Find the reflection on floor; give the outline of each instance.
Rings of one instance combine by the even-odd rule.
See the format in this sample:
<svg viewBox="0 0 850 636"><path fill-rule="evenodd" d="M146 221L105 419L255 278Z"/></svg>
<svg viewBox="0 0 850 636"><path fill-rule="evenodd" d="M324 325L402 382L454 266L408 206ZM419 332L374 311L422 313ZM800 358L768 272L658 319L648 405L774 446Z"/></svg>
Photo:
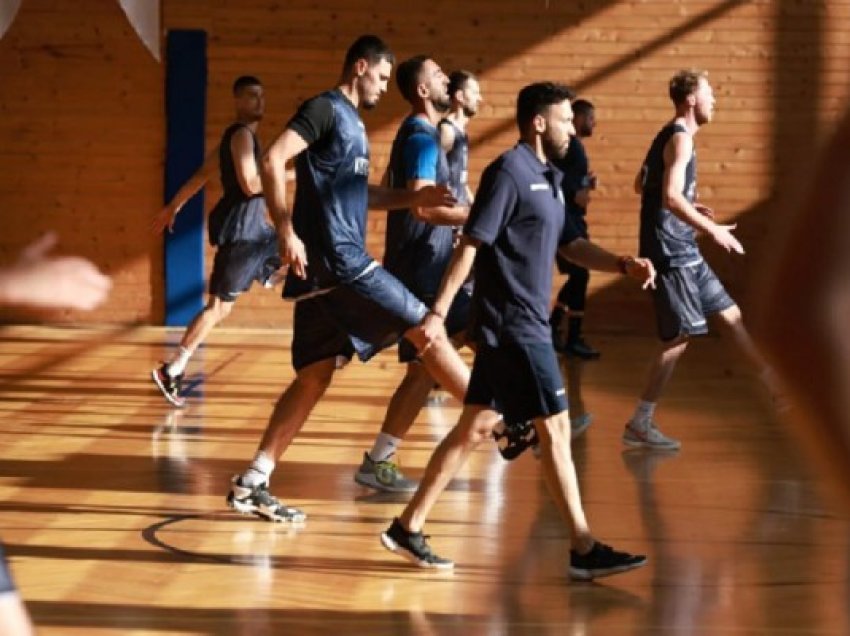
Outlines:
<svg viewBox="0 0 850 636"><path fill-rule="evenodd" d="M539 482L539 467L530 452L508 465L490 443L482 446L437 505L427 528L435 548L460 564L453 574L415 571L380 547L377 534L401 507L404 497L375 494L355 484L352 476L378 428L389 396L402 374L392 350L367 365L353 364L342 371L273 476L272 491L310 515L303 527L275 525L235 515L223 506L229 480L252 455L275 399L292 377L286 334L219 330L187 369L193 383L187 409L173 411L155 391L148 373L178 334L161 329L85 330L8 327L0 329L0 487L1 533L22 595L42 633L403 634L850 634L848 591L848 520L827 504L814 471L807 468L733 351L714 337L695 344L684 359L657 414L662 427L685 444L678 454L625 450L618 438L635 401L653 344L651 339L596 335L593 343L604 351L600 362L564 364L575 412L592 412L594 424L573 445L589 521L601 539L651 557L647 568L592 584L570 583L565 576L568 535ZM458 417L459 407L453 399L430 400L400 452L405 473L419 477L433 447Z"/></svg>

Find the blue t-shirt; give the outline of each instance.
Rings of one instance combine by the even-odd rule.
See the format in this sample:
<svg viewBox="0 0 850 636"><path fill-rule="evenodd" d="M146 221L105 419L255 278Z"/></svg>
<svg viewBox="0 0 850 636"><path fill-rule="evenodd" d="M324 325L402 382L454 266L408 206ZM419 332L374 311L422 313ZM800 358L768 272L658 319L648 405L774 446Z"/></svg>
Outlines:
<svg viewBox="0 0 850 636"><path fill-rule="evenodd" d="M558 247L581 237L565 213L561 183L562 173L549 163L543 165L528 144L520 142L512 149L504 153L485 169L463 233L481 242L474 265L475 286L473 296L473 313L474 337L479 344L493 346L508 343L550 342L549 309L555 255Z"/></svg>
<svg viewBox="0 0 850 636"><path fill-rule="evenodd" d="M308 147L296 158L296 190L293 208L293 228L305 245L308 261L306 281L294 276L287 276L284 292L285 297L297 297L355 280L374 261L365 250L365 237L368 200L369 148L365 129L356 107L336 88L305 102L287 126L295 131L308 143Z"/></svg>
<svg viewBox="0 0 850 636"><path fill-rule="evenodd" d="M388 212L385 242L384 266L421 299L430 300L436 293L451 256L453 239L451 227L434 225L418 220L409 209L399 209ZM440 145L437 129L428 122L416 116L410 116L403 121L394 140L389 163L389 187L404 190L410 180L426 180L441 184L448 184L448 169L445 154Z"/></svg>
<svg viewBox="0 0 850 636"><path fill-rule="evenodd" d="M653 140L642 167L643 176L639 242L639 255L651 259L658 270L664 271L672 267L679 267L700 262L702 257L696 242L696 231L694 227L682 220L671 211L663 206L663 177L665 168L664 149L667 143L674 134L687 132L683 125L671 123L664 127ZM696 154L695 149L686 167L685 180L682 193L689 202L693 203L696 192Z"/></svg>

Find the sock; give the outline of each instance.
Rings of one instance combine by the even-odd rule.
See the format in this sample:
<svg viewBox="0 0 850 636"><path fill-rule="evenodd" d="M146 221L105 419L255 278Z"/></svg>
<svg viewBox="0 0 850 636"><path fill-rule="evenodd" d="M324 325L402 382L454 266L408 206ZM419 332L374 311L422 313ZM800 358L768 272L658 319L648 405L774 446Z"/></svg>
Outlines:
<svg viewBox="0 0 850 636"><path fill-rule="evenodd" d="M252 488L268 482L271 474L275 466L275 462L269 455L262 451L258 451L250 466L241 477L240 481L243 486Z"/></svg>
<svg viewBox="0 0 850 636"><path fill-rule="evenodd" d="M183 373L192 353L187 347L180 346L171 359L165 366L165 371L169 376L174 377Z"/></svg>
<svg viewBox="0 0 850 636"><path fill-rule="evenodd" d="M639 401L634 414L631 420L632 423L642 426L648 426L652 419L656 407L656 403L643 401Z"/></svg>
<svg viewBox="0 0 850 636"><path fill-rule="evenodd" d="M390 458L396 451L402 440L386 433L381 432L378 435L371 450L368 454L371 459L376 462L384 461Z"/></svg>

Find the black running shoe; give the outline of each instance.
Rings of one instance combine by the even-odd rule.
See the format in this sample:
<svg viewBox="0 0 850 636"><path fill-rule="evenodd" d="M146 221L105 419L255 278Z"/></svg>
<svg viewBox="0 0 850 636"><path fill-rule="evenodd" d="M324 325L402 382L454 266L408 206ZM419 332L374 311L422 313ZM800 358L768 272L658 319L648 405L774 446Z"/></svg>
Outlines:
<svg viewBox="0 0 850 636"><path fill-rule="evenodd" d="M181 397L183 374L171 376L167 373L167 364L163 363L161 367L153 369L151 373L153 380L166 400L175 406L182 408L185 404L185 398Z"/></svg>
<svg viewBox="0 0 850 636"><path fill-rule="evenodd" d="M597 350L593 349L584 339L579 338L574 341L567 342L562 351L563 352L570 356L577 357L584 360L595 360L601 357L601 353Z"/></svg>
<svg viewBox="0 0 850 636"><path fill-rule="evenodd" d="M587 554L581 555L573 550L570 551L569 573L572 579L580 581L587 581L624 572L644 566L647 562L647 557L643 555L636 555L616 551L611 547L596 541L592 548Z"/></svg>
<svg viewBox="0 0 850 636"><path fill-rule="evenodd" d="M388 550L402 556L421 568L440 569L452 569L454 565L453 561L440 557L433 553L427 542L428 536L418 532L410 532L403 528L399 520L395 518L389 528L381 534L380 539L383 546Z"/></svg>
<svg viewBox="0 0 850 636"><path fill-rule="evenodd" d="M504 459L510 461L515 459L521 455L527 449L538 444L539 440L536 428L534 426L532 420L516 424L511 424L500 422L493 430L492 434L497 444L500 453Z"/></svg>

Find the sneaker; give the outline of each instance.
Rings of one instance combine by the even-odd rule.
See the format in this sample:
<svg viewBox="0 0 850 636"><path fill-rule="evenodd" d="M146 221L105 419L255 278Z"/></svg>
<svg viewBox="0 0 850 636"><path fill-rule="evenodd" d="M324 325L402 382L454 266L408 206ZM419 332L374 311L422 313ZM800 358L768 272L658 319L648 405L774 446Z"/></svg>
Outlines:
<svg viewBox="0 0 850 636"><path fill-rule="evenodd" d="M235 475L232 480L232 487L227 497L227 506L243 514L252 514L273 522L289 522L298 523L306 520L306 514L301 510L289 507L283 504L269 492L267 484L262 484L253 488L241 485L241 477Z"/></svg>
<svg viewBox="0 0 850 636"><path fill-rule="evenodd" d="M153 380L166 400L176 407L183 407L185 404L185 399L180 395L182 388L183 373L175 376L170 376L167 372L167 364L163 363L161 367L153 369L151 373Z"/></svg>
<svg viewBox="0 0 850 636"><path fill-rule="evenodd" d="M510 461L515 459L521 455L525 450L538 444L539 440L536 428L534 426L532 421L529 420L521 423L513 424L501 422L492 430L492 435L497 444L500 453L505 460Z"/></svg>
<svg viewBox="0 0 850 636"><path fill-rule="evenodd" d="M573 418L570 418L571 430L571 439L575 439L582 435L589 427L593 420L593 414L585 412Z"/></svg>
<svg viewBox="0 0 850 636"><path fill-rule="evenodd" d="M616 551L611 547L596 541L592 548L587 554L581 555L574 550L570 551L569 573L572 580L587 581L624 572L644 566L647 562L647 557L643 555L636 555Z"/></svg>
<svg viewBox="0 0 850 636"><path fill-rule="evenodd" d="M367 487L386 492L414 492L418 486L417 482L406 478L399 469L398 465L389 458L383 461L376 462L372 460L368 453L364 453L364 457L359 469L355 474L354 479L357 483Z"/></svg>
<svg viewBox="0 0 850 636"><path fill-rule="evenodd" d="M666 436L660 431L655 423L651 422L647 425L639 425L630 420L626 425L622 438L623 443L632 447L638 447L671 450L676 450L680 449L681 445L680 441Z"/></svg>
<svg viewBox="0 0 850 636"><path fill-rule="evenodd" d="M581 338L567 343L563 350L566 354L586 360L593 360L597 359L602 355L599 351L594 349L585 341Z"/></svg>
<svg viewBox="0 0 850 636"><path fill-rule="evenodd" d="M402 556L421 568L438 569L452 569L455 565L451 560L445 559L433 553L427 542L428 536L418 532L410 532L403 528L399 520L395 518L389 528L381 534L380 539L383 546L388 550Z"/></svg>

